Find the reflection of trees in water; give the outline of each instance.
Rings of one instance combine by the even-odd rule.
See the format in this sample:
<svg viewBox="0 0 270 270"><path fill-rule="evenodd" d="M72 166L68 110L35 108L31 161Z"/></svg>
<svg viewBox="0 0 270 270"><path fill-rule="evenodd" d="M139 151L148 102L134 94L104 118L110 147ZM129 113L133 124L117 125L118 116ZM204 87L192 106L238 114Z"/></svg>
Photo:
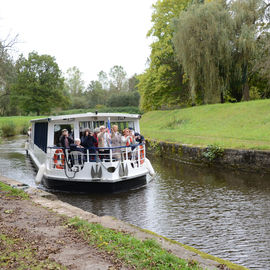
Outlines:
<svg viewBox="0 0 270 270"><path fill-rule="evenodd" d="M231 190L237 189L245 192L253 188L260 189L264 192L268 190L270 193L270 183L269 179L270 175L261 175L257 173L244 172L239 170L232 170L224 168L218 168L195 165L186 164L172 160L156 157L150 157L151 160L155 169L166 182L168 184L174 185L174 187L177 182L181 181L183 185L186 185L192 187L205 187L214 189L217 188L225 188Z"/></svg>

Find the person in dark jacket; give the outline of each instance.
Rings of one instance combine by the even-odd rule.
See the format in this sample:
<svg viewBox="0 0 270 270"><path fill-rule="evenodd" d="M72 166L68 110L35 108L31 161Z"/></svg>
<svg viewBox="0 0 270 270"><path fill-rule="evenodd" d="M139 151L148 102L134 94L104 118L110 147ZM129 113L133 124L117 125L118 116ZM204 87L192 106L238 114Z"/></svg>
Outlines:
<svg viewBox="0 0 270 270"><path fill-rule="evenodd" d="M96 138L95 138L93 133L88 129L86 129L82 138L82 145L85 149L89 149L90 156L90 160L95 160L96 157L95 156L96 150L94 149L93 149L97 143L97 142Z"/></svg>
<svg viewBox="0 0 270 270"><path fill-rule="evenodd" d="M68 131L67 129L63 129L62 132L62 134L60 138L60 146L64 148L70 148L70 145L74 143L74 140L69 136Z"/></svg>
<svg viewBox="0 0 270 270"><path fill-rule="evenodd" d="M83 147L87 148L91 148L94 147L97 142L96 138L94 137L92 132L88 129L87 128L84 132L84 134L82 138L82 143L81 143Z"/></svg>
<svg viewBox="0 0 270 270"><path fill-rule="evenodd" d="M139 134L138 132L134 132L134 129L133 128L129 128L129 130L133 133L134 137L134 138L136 141L137 142L141 144L141 143L145 143L145 139L143 135Z"/></svg>

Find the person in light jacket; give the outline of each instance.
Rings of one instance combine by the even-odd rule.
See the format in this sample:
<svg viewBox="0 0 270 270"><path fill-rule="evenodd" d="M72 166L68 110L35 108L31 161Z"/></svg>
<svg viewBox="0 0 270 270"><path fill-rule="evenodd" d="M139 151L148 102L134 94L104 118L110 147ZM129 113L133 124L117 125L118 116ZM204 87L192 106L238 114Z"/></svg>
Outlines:
<svg viewBox="0 0 270 270"><path fill-rule="evenodd" d="M113 147L117 147L121 146L121 135L118 131L118 127L117 125L113 125L112 127L111 134L111 146ZM113 157L117 160L121 159L120 158L121 150L121 148L116 148L112 150L113 154Z"/></svg>
<svg viewBox="0 0 270 270"><path fill-rule="evenodd" d="M111 146L109 134L108 133L108 129L105 128L105 126L100 126L100 131L97 137L98 137L98 147L101 148L109 148ZM108 149L99 149L100 157L101 159L106 158L104 159L108 159L108 155L110 152L110 150Z"/></svg>

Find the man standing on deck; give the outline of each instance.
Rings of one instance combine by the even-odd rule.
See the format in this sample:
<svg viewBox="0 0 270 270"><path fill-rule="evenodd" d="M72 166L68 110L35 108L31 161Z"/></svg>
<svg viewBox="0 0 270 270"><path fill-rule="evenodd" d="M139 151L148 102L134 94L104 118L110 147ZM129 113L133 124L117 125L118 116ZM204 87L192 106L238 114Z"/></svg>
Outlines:
<svg viewBox="0 0 270 270"><path fill-rule="evenodd" d="M64 148L70 148L70 144L73 144L74 142L74 140L70 137L69 136L68 131L67 129L63 129L62 132L62 134L60 138L60 146Z"/></svg>

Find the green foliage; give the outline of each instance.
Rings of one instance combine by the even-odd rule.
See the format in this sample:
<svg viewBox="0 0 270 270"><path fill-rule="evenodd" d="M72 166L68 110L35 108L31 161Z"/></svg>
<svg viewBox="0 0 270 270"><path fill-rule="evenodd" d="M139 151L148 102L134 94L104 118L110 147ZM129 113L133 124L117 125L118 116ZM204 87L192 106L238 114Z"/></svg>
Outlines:
<svg viewBox="0 0 270 270"><path fill-rule="evenodd" d="M8 129L11 129L9 128L10 124L8 123L13 123L11 124L12 126L11 131L12 133L15 132L12 136L20 134L26 134L29 126L30 126L29 120L33 119L33 116L23 116L25 117L18 116L14 116L12 117L0 117L0 129L2 133L2 126L8 126ZM5 135L3 134L2 134L3 137ZM0 136L1 137L1 133Z"/></svg>
<svg viewBox="0 0 270 270"><path fill-rule="evenodd" d="M14 188L1 182L0 183L0 194L4 195L5 196L18 198L25 199L29 199L29 195L22 190L17 188Z"/></svg>
<svg viewBox="0 0 270 270"><path fill-rule="evenodd" d="M138 91L138 82L139 84L138 76L139 75L135 74L130 78L128 80L128 90L131 91Z"/></svg>
<svg viewBox="0 0 270 270"><path fill-rule="evenodd" d="M110 73L109 74L111 78L110 85L110 89L118 91L127 90L127 82L126 77L127 75L123 67L121 66L115 65L110 69Z"/></svg>
<svg viewBox="0 0 270 270"><path fill-rule="evenodd" d="M159 142L154 140L149 140L148 138L147 142L148 140L148 145L150 152L151 150L154 154L158 155L161 155L161 148Z"/></svg>
<svg viewBox="0 0 270 270"><path fill-rule="evenodd" d="M69 98L70 98L71 103L69 107L72 108L86 108L87 106L87 101L83 95L83 93L85 89L84 82L82 79L82 73L78 68L74 66L74 67L68 69L67 72L65 79L64 85L64 89L65 95Z"/></svg>
<svg viewBox="0 0 270 270"><path fill-rule="evenodd" d="M17 77L15 82L12 86L12 98L13 104L18 104L19 108L27 114L34 111L38 116L42 113L50 113L53 108L64 106L68 104L69 100L64 94L63 88L64 86L63 79L61 76L61 72L54 58L48 55L39 55L34 52L28 54L28 59L26 59L21 55L16 64Z"/></svg>
<svg viewBox="0 0 270 270"><path fill-rule="evenodd" d="M216 103L220 101L221 95L228 83L230 69L232 60L231 55L231 40L233 24L229 13L221 2L214 1L203 4L195 4L190 6L186 11L181 13L179 18L175 26L175 32L173 41L175 46L175 50L178 57L179 61L183 66L186 73L188 74L190 87L192 91L191 94L194 104L196 97L201 96L204 103Z"/></svg>
<svg viewBox="0 0 270 270"><path fill-rule="evenodd" d="M120 232L104 227L99 224L89 223L78 218L69 219L68 225L73 227L91 244L96 246L100 249L111 253L119 259L120 259L127 265L136 269L200 269L197 262L193 262L190 266L185 260L181 259L161 248L159 244L153 239L149 239L142 241L126 233Z"/></svg>
<svg viewBox="0 0 270 270"><path fill-rule="evenodd" d="M219 157L222 157L224 153L224 149L221 147L215 144L213 145L208 145L206 149L203 153L203 156L210 162L212 162Z"/></svg>
<svg viewBox="0 0 270 270"><path fill-rule="evenodd" d="M10 107L10 87L13 82L14 82L16 74L15 67L14 63L12 58L8 52L8 50L4 44L0 40L0 115L8 115L17 112L17 106Z"/></svg>
<svg viewBox="0 0 270 270"><path fill-rule="evenodd" d="M16 135L16 128L15 124L11 121L10 122L6 122L3 124L1 126L2 133L3 137L11 137Z"/></svg>
<svg viewBox="0 0 270 270"><path fill-rule="evenodd" d="M84 90L84 82L82 79L82 73L75 65L67 70L67 75L65 79L65 89L71 96L75 96L74 97L82 94Z"/></svg>
<svg viewBox="0 0 270 270"><path fill-rule="evenodd" d="M91 81L88 86L87 89L88 90L84 93L83 97L87 102L86 106L89 107L93 108L94 107L98 104L103 105L105 105L107 101L109 93L108 94L108 90L103 89L102 86L101 82L97 81ZM82 108L82 106L78 107L76 108Z"/></svg>
<svg viewBox="0 0 270 270"><path fill-rule="evenodd" d="M169 111L157 111L145 113L140 121L141 133L147 138L152 140L163 141L206 147L211 144L216 144L223 148L252 149L270 149L269 139L270 129L270 117L269 113L270 107L270 100L257 100L248 102L220 104L197 106L184 109ZM179 125L168 125L168 123L177 123L182 123Z"/></svg>
<svg viewBox="0 0 270 270"><path fill-rule="evenodd" d="M27 134L30 123L29 124L26 120L25 122L22 122L21 126L19 128L19 134L26 135Z"/></svg>
<svg viewBox="0 0 270 270"><path fill-rule="evenodd" d="M113 94L109 97L107 102L107 106L112 107L119 107L134 106L138 107L139 106L139 102L140 96L138 92L134 91L132 92L122 92Z"/></svg>
<svg viewBox="0 0 270 270"><path fill-rule="evenodd" d="M154 41L151 45L151 52L149 66L144 73L138 76L139 81L138 88L141 95L141 100L140 105L143 110L146 111L162 108L163 105L170 106L180 103L188 103L188 94L189 90L186 83L185 85L182 80L184 74L181 66L176 62L174 52L172 41L173 31L171 24L173 19L179 16L179 13L185 9L190 1L188 0L158 0L153 6L152 21L153 25L147 35L153 37Z"/></svg>
<svg viewBox="0 0 270 270"><path fill-rule="evenodd" d="M109 83L108 78L108 77L107 73L102 70L98 73L98 81L101 85L102 87L100 88L107 90L108 90Z"/></svg>
<svg viewBox="0 0 270 270"><path fill-rule="evenodd" d="M225 1L213 1L202 4L196 3L191 5L186 11L181 13L174 27L175 31L173 40L179 64L183 65L184 70L188 75L192 98L193 102L201 100L204 103L212 103L223 102L225 96L230 96L238 101L245 100L249 100L249 91L251 83L257 81L252 78L258 75L254 59L258 59L257 67L260 66L262 51L266 52L265 48L269 41L269 28L263 26L268 19L265 18L266 11L264 2L260 0L237 0L227 4Z"/></svg>
<svg viewBox="0 0 270 270"><path fill-rule="evenodd" d="M67 110L59 112L56 114L54 115L59 115L74 114L90 112L95 112L96 110L101 113L126 113L137 114L141 114L141 112L138 107L131 106L127 107L114 107L98 106L97 104L97 106L93 108L83 109L79 109Z"/></svg>

